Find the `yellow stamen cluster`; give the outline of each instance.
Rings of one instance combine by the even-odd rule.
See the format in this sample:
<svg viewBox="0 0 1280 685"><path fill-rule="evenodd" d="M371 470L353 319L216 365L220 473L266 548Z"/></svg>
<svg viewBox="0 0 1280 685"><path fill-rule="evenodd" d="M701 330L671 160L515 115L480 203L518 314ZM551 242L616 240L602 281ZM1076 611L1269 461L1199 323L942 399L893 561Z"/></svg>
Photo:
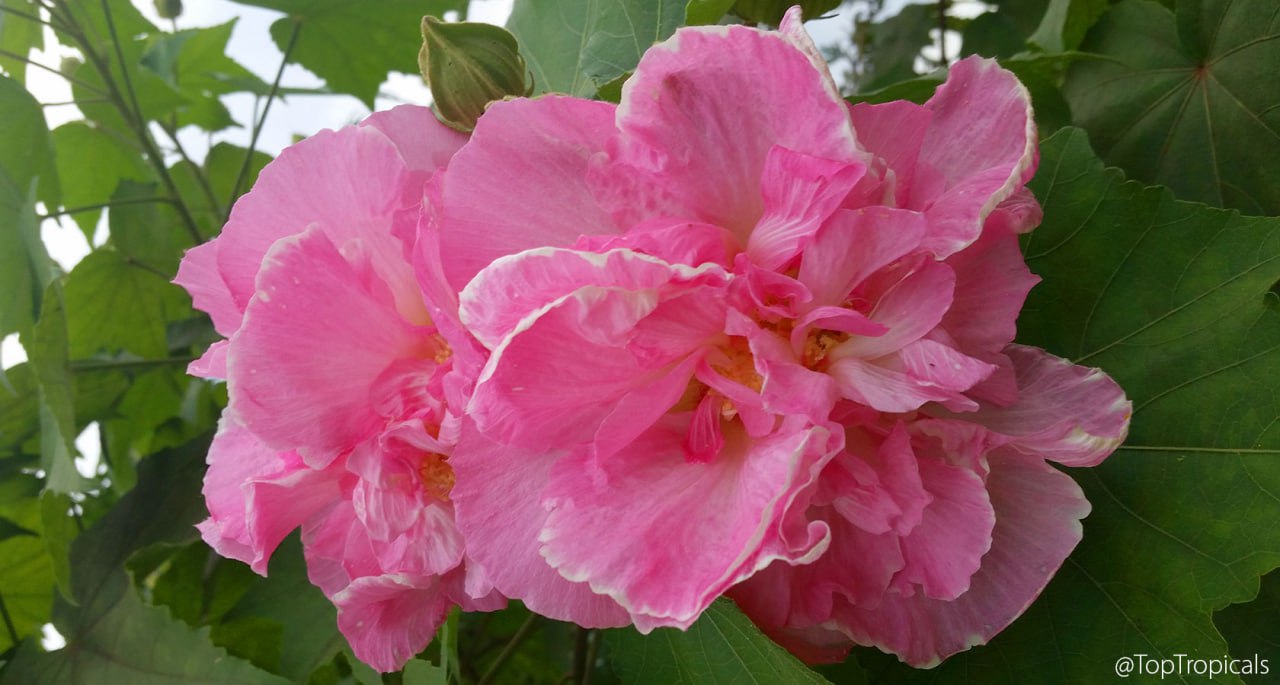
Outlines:
<svg viewBox="0 0 1280 685"><path fill-rule="evenodd" d="M447 462L447 456L434 453L426 453L419 467L419 473L424 491L443 502L448 502L450 493L455 483L455 474Z"/></svg>

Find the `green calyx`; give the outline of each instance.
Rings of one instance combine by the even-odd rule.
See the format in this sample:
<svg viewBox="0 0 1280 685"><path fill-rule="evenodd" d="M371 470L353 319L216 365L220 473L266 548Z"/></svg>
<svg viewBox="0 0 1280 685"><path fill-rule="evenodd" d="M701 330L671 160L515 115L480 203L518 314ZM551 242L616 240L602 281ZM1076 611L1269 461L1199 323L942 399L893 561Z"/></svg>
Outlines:
<svg viewBox="0 0 1280 685"><path fill-rule="evenodd" d="M419 65L423 76L431 89L438 113L445 123L458 130L471 131L489 103L506 97L527 95L532 91L527 84L525 63L519 52L516 39L503 28L487 24L466 22L447 23L428 15L422 22L423 45L419 54Z"/></svg>

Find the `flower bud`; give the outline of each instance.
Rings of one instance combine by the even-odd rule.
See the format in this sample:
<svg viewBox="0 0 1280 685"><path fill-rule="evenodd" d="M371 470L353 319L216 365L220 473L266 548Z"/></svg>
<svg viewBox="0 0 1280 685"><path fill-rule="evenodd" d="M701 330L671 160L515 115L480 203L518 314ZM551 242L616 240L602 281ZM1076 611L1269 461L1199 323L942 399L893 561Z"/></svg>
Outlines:
<svg viewBox="0 0 1280 685"><path fill-rule="evenodd" d="M157 15L163 19L176 19L182 14L183 10L182 0L154 0L154 5Z"/></svg>
<svg viewBox="0 0 1280 685"><path fill-rule="evenodd" d="M446 23L427 15L421 25L424 42L419 55L419 65L423 76L431 89L437 110L442 120L453 128L464 131L472 130L488 103L505 97L527 95L531 90L526 84L526 68L515 38L503 28L483 23Z"/></svg>

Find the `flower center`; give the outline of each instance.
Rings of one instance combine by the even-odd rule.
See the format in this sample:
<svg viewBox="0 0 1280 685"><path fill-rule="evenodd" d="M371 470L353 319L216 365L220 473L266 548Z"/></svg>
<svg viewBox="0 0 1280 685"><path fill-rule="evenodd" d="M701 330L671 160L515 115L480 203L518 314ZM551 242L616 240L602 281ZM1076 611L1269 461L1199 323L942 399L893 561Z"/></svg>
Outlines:
<svg viewBox="0 0 1280 685"><path fill-rule="evenodd" d="M432 345L432 357L437 364L442 365L449 361L452 355L452 349L446 340L437 332L430 337L430 341Z"/></svg>
<svg viewBox="0 0 1280 685"><path fill-rule="evenodd" d="M447 462L447 456L435 453L426 453L418 469L423 489L426 493L443 502L449 502L449 495L455 483L455 474Z"/></svg>
<svg viewBox="0 0 1280 685"><path fill-rule="evenodd" d="M829 353L836 347L850 338L848 333L826 330L809 331L802 354L802 363L808 368L815 370L820 370Z"/></svg>

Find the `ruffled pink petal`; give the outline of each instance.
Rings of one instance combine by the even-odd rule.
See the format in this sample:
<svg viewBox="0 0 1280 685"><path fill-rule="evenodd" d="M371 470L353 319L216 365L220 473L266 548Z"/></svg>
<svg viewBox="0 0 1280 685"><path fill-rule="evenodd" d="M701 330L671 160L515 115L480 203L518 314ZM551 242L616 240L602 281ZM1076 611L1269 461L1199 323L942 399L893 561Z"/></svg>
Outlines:
<svg viewBox="0 0 1280 685"><path fill-rule="evenodd" d="M387 574L356 579L331 598L338 609L338 626L359 659L380 672L399 671L408 660L426 647L454 604L452 597L457 591L451 586L459 584L458 579L400 574Z"/></svg>
<svg viewBox="0 0 1280 685"><path fill-rule="evenodd" d="M597 179L598 193L626 226L654 216L674 216L722 226L736 233L743 243L764 212L761 182L769 150L776 145L806 156L842 163L862 162L864 155L857 147L843 103L831 88L825 70L817 70L807 54L782 34L737 27L688 28L645 52L633 76L624 85L617 120L622 136L609 164Z"/></svg>
<svg viewBox="0 0 1280 685"><path fill-rule="evenodd" d="M575 249L591 252L606 252L613 249L623 248L654 256L673 264L699 265L711 263L728 268L732 265L732 258L740 249L734 236L725 229L714 225L662 217L658 217L629 228L626 234L618 235L606 234L584 236L574 245Z"/></svg>
<svg viewBox="0 0 1280 685"><path fill-rule="evenodd" d="M357 578L378 576L387 572L379 563L366 530L356 514L350 498L344 497L337 500L331 508L304 524L301 537L309 581L331 598Z"/></svg>
<svg viewBox="0 0 1280 685"><path fill-rule="evenodd" d="M846 451L834 458L824 472L816 500L822 504L829 504L844 518L861 529L873 534L893 533L895 537L908 534L921 524L924 511L934 499L922 481L916 455L911 446L909 435L902 425L898 424L879 442L861 431L846 426Z"/></svg>
<svg viewBox="0 0 1280 685"><path fill-rule="evenodd" d="M377 274L388 284L401 311L414 321L425 322L420 293L400 242L391 233L395 222L416 222L424 174L410 171L396 146L375 125L320 132L288 148L262 171L253 189L238 200L217 242L217 266L238 308L245 309L255 294L257 275L272 245L281 238L299 234L314 225L339 247L359 239Z"/></svg>
<svg viewBox="0 0 1280 685"><path fill-rule="evenodd" d="M828 455L826 431L812 428L750 441L737 424L725 429L725 448L711 463L688 461L683 444L689 429L689 414L669 416L623 450L599 461L584 452L564 458L553 467L543 501L551 510L541 534L543 556L569 580L589 583L594 591L613 597L632 614L641 632L665 625L687 628L720 593L778 558L802 564L819 556L829 541L826 526L818 521L795 527L793 500L812 484Z"/></svg>
<svg viewBox="0 0 1280 685"><path fill-rule="evenodd" d="M722 279L723 272L713 265L698 269L668 263L654 257L625 249L617 249L602 253L550 248L538 248L499 258L482 270L461 293L459 315L469 332L490 349L495 349L528 318L584 286L600 286L631 291L652 291L673 282Z"/></svg>
<svg viewBox="0 0 1280 685"><path fill-rule="evenodd" d="M227 355L229 347L229 340L219 340L210 345L203 355L189 364L187 368L187 373L194 376L209 379L216 379L225 380L227 376Z"/></svg>
<svg viewBox="0 0 1280 685"><path fill-rule="evenodd" d="M959 349L969 354L998 353L1013 340L1016 333L1016 320L1029 291L1040 279L1029 271L1022 256L1016 235L1008 231L988 229L973 245L951 256L946 262L956 273L955 293L953 303L942 321L942 326L958 344Z"/></svg>
<svg viewBox="0 0 1280 685"><path fill-rule="evenodd" d="M597 285L582 286L525 316L494 351L480 377L467 411L483 431L503 442L513 442L535 451L587 442L627 396L664 377L722 333L724 305L724 273L713 265L698 269L669 265L620 250L604 255L570 252L545 261L537 255L510 258L506 264L544 269L563 263L579 265L561 273L571 280L584 274L583 269L594 268ZM475 295L486 282L481 276L477 288L464 291L463 306L468 321L482 331L499 329L484 322L494 320L481 311L495 302ZM504 291L498 291L499 316ZM511 290L507 301L515 301L517 293Z"/></svg>
<svg viewBox="0 0 1280 685"><path fill-rule="evenodd" d="M355 241L337 248L322 230L314 227L302 235L279 242L266 257L258 281L258 294L249 305L242 330L233 339L228 357L230 410L267 444L296 449L310 464L320 467L375 433L385 422L373 406L380 376L399 360L422 360L427 372L438 349L429 329L411 324L402 317L363 242Z"/></svg>
<svg viewBox="0 0 1280 685"><path fill-rule="evenodd" d="M446 166L452 157L469 139L466 135L448 127L439 121L430 108L416 105L401 105L391 109L373 113L358 125L374 128L381 132L395 145L406 164L412 170L432 173Z"/></svg>
<svg viewBox="0 0 1280 685"><path fill-rule="evenodd" d="M619 233L608 213L597 205L587 184L589 166L614 134L614 105L560 96L545 96L533 100L518 99L493 103L479 121L468 145L452 159L444 183L442 199L446 207L440 239L447 279L459 291L474 275L498 257L541 246L564 247L572 245L583 234Z"/></svg>
<svg viewBox="0 0 1280 685"><path fill-rule="evenodd" d="M190 294L195 308L205 312L212 318L215 330L222 335L230 337L239 327L244 307L236 302L218 266L218 254L220 241L214 240L188 249L179 265L177 274L172 282L182 287Z"/></svg>
<svg viewBox="0 0 1280 685"><path fill-rule="evenodd" d="M1117 383L1101 370L1076 365L1036 348L1010 344L1004 351L1013 362L1019 391L1018 401L1004 408L985 405L975 412L953 415L938 410L938 416L950 416L977 423L1007 439L1007 444L1017 451L1055 461L1068 466L1095 466L1120 446L1127 436L1133 406Z"/></svg>
<svg viewBox="0 0 1280 685"><path fill-rule="evenodd" d="M542 495L554 457L525 452L493 442L472 429L466 429L450 460L458 479L450 496L455 503L458 526L467 541L468 562L480 566L494 587L508 597L521 600L530 610L545 616L593 628L622 626L630 622L627 614L613 599L592 592L587 584L568 581L546 563L540 554L538 537L547 519L547 512L542 505Z"/></svg>
<svg viewBox="0 0 1280 685"><path fill-rule="evenodd" d="M909 597L888 594L876 608L865 608L837 601L834 619L856 642L875 646L916 667L930 668L948 656L986 642L1026 610L1082 537L1080 521L1091 508L1073 479L1034 457L1002 452L991 456L987 487L996 519L990 551L982 558L980 570L973 576L968 591L951 601L935 600L919 593Z"/></svg>
<svg viewBox="0 0 1280 685"><path fill-rule="evenodd" d="M210 517L197 526L206 542L223 556L246 562L257 573L265 576L270 555L289 533L340 498L340 474L331 470L317 471L307 468L296 455L269 449L246 430L223 418L208 454L208 465L203 490Z"/></svg>
<svg viewBox="0 0 1280 685"><path fill-rule="evenodd" d="M885 207L873 207L860 210L837 211L817 233L813 242L805 249L800 263L799 280L810 289L815 305L842 306L852 291L870 275L914 250L925 235L926 223L923 214Z"/></svg>
<svg viewBox="0 0 1280 685"><path fill-rule="evenodd" d="M978 571L983 556L990 548L995 516L982 478L972 470L929 458L920 458L918 462L922 484L933 500L924 510L920 524L900 540L905 565L894 578L893 585L902 595L912 594L916 585L928 597L944 600L954 599L969 589L972 576Z"/></svg>
<svg viewBox="0 0 1280 685"><path fill-rule="evenodd" d="M895 101L881 104L858 104L850 107L849 114L860 144L875 156L872 171L882 178L883 203L896 206L909 206L909 192L914 186L915 175L921 149L934 114L930 109L907 101Z"/></svg>
<svg viewBox="0 0 1280 685"><path fill-rule="evenodd" d="M995 61L974 56L952 65L947 80L924 106L933 114L920 151L919 163L928 169L918 168L910 191L908 208L925 211L931 226L922 247L944 258L976 241L988 215L1030 179L1037 165L1037 134L1028 92L1013 74L999 67Z"/></svg>
<svg viewBox="0 0 1280 685"><path fill-rule="evenodd" d="M839 205L865 171L865 166L814 157L775 145L767 153L760 183L763 202L763 214L747 240L747 254L763 269L777 269L787 264L812 240L812 236Z"/></svg>
<svg viewBox="0 0 1280 685"><path fill-rule="evenodd" d="M919 339L938 325L953 302L955 275L949 265L925 260L904 276L898 270L886 273L878 279L883 283L867 284L865 294L860 288L857 297L864 297L875 303L868 315L870 319L888 329L883 335L854 337L844 342L832 351L831 358L836 359L852 356L864 359L873 359L896 352L906 345Z"/></svg>

